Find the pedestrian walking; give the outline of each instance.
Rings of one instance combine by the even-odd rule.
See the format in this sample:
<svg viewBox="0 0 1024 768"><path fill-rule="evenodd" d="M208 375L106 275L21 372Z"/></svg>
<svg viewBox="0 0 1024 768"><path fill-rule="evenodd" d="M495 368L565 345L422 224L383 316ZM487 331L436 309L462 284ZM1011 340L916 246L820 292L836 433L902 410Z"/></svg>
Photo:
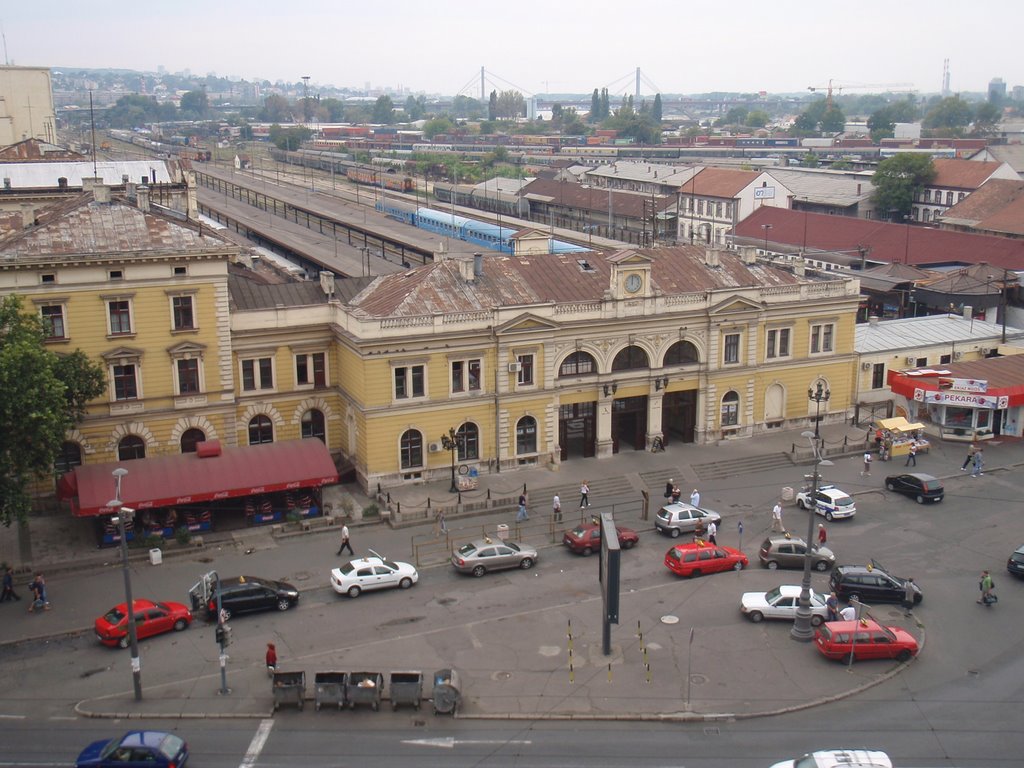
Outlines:
<svg viewBox="0 0 1024 768"><path fill-rule="evenodd" d="M696 488L691 492L690 501L691 506L695 507L699 507L701 499L700 494Z"/></svg>
<svg viewBox="0 0 1024 768"><path fill-rule="evenodd" d="M525 493L519 496L518 503L518 509L516 517L516 522L522 522L528 520L527 507L527 499Z"/></svg>
<svg viewBox="0 0 1024 768"><path fill-rule="evenodd" d="M963 463L961 467L961 471L966 471L967 467L971 465L973 461L974 456L978 448L972 443L968 447L966 456Z"/></svg>
<svg viewBox="0 0 1024 768"><path fill-rule="evenodd" d="M863 454L863 468L861 472L861 476L870 476L870 472L872 460L872 456L869 450Z"/></svg>
<svg viewBox="0 0 1024 768"><path fill-rule="evenodd" d="M981 594L977 602L989 604L994 601L992 599L992 591L994 587L994 582L988 570L982 570L979 586Z"/></svg>
<svg viewBox="0 0 1024 768"><path fill-rule="evenodd" d="M589 488L588 481L584 480L580 488L580 493L581 497L580 502L580 509L590 507L589 496L590 489Z"/></svg>
<svg viewBox="0 0 1024 768"><path fill-rule="evenodd" d="M681 490L678 486L674 486L671 495L671 499L673 503L679 503L681 496Z"/></svg>
<svg viewBox="0 0 1024 768"><path fill-rule="evenodd" d="M435 517L435 535L447 535L448 531L445 515L443 510L439 510Z"/></svg>
<svg viewBox="0 0 1024 768"><path fill-rule="evenodd" d="M347 525L343 525L341 532L341 542L338 550L336 554L341 555L343 551L347 548L350 555L355 555L350 543L350 533Z"/></svg>
<svg viewBox="0 0 1024 768"><path fill-rule="evenodd" d="M983 464L983 451L980 447L976 449L973 458L973 466L971 474L972 477L976 477L984 474L982 470Z"/></svg>
<svg viewBox="0 0 1024 768"><path fill-rule="evenodd" d="M278 659L277 658L276 647L274 643L268 643L265 658L268 676L272 677L277 670Z"/></svg>
<svg viewBox="0 0 1024 768"><path fill-rule="evenodd" d="M782 508L780 502L777 501L772 510L772 531L784 532L784 529L782 519Z"/></svg>
<svg viewBox="0 0 1024 768"><path fill-rule="evenodd" d="M41 608L46 611L51 609L46 590L45 580L41 572L37 572L33 580L29 586L33 595L33 599L28 609L29 612L33 612L36 608Z"/></svg>
<svg viewBox="0 0 1024 768"><path fill-rule="evenodd" d="M717 546L717 525L713 520L709 522L707 529L707 538L710 543Z"/></svg>
<svg viewBox="0 0 1024 768"><path fill-rule="evenodd" d="M552 504L553 514L553 518L555 522L562 522L562 512L560 498L558 494L556 493L553 498Z"/></svg>
<svg viewBox="0 0 1024 768"><path fill-rule="evenodd" d="M910 443L907 459L905 466L917 466L916 462L917 446L916 441Z"/></svg>
<svg viewBox="0 0 1024 768"><path fill-rule="evenodd" d="M818 543L818 547L820 548L825 546L827 542L827 532L824 524L822 522L818 527L818 533L817 537Z"/></svg>
<svg viewBox="0 0 1024 768"><path fill-rule="evenodd" d="M916 590L914 586L914 582L912 578L908 578L904 584L904 595L902 603L905 612L905 616L909 617L911 614L915 599Z"/></svg>
<svg viewBox="0 0 1024 768"><path fill-rule="evenodd" d="M0 602L15 600L20 601L20 597L14 590L14 572L13 567L4 564L4 573L2 583L2 593L0 593Z"/></svg>
<svg viewBox="0 0 1024 768"><path fill-rule="evenodd" d="M705 532L704 524L702 519L697 519L693 533L693 542L699 544L703 544Z"/></svg>
<svg viewBox="0 0 1024 768"><path fill-rule="evenodd" d="M674 481L671 477L667 482L665 487L664 498L670 498L672 495L674 487Z"/></svg>
<svg viewBox="0 0 1024 768"><path fill-rule="evenodd" d="M835 621L839 619L838 598L834 590L832 591L826 600L827 616L827 621Z"/></svg>

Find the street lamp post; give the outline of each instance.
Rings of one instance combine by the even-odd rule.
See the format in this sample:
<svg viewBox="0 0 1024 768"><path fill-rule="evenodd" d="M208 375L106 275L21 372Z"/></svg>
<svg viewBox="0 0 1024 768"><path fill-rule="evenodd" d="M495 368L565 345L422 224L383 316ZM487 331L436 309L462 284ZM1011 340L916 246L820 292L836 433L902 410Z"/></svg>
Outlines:
<svg viewBox="0 0 1024 768"><path fill-rule="evenodd" d="M451 462L451 482L450 493L458 493L458 488L456 483L455 466L455 453L457 446L457 436L455 428L449 428L448 433L441 436L441 441L444 448L450 452Z"/></svg>
<svg viewBox="0 0 1024 768"><path fill-rule="evenodd" d="M827 402L830 397L830 390L825 388L819 379L815 388L808 390L808 399L816 402L816 419L814 432L807 431L802 434L810 440L814 456L811 495L812 502L808 512L808 530L805 545L803 572L799 601L791 634L791 638L800 642L808 642L813 639L812 616L810 601L814 533L816 497L820 478L819 469L822 465L831 466L832 462L821 458L821 445L819 439L817 418L820 414L820 406L823 401Z"/></svg>
<svg viewBox="0 0 1024 768"><path fill-rule="evenodd" d="M121 480L129 472L125 469L119 467L112 472L115 479L115 499L108 502L108 506L117 510L117 514L112 520L118 526L125 589L126 603L134 694L135 701L140 701L142 697L141 672L141 663L139 655L136 623L132 593L125 523L133 518L135 510L123 505L121 499Z"/></svg>

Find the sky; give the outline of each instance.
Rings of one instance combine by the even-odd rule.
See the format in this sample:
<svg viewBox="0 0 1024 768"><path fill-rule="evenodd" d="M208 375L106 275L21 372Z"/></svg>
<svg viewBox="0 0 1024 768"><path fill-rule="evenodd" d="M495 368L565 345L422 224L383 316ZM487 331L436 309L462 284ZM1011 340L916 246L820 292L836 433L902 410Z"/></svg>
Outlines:
<svg viewBox="0 0 1024 768"><path fill-rule="evenodd" d="M1011 87L1024 84L1024 59L1018 52L1020 30L1024 27L1024 2L986 2L983 14L968 3L937 0L924 4L862 0L852 3L770 0L694 4L685 0L648 0L635 4L568 0L464 1L353 0L172 0L166 3L52 0L44 8L27 2L5 3L0 12L6 63L27 66L183 71L241 78L296 82L309 75L311 84L398 89L413 93L480 96L480 67L485 69L485 91L512 89L525 94L579 92L607 88L611 94L634 93L636 67L642 72L642 93L757 92L806 92L808 86L843 86L846 94L912 89L931 94L940 91L944 59L949 59L952 91L985 91L991 78L1000 77Z"/></svg>

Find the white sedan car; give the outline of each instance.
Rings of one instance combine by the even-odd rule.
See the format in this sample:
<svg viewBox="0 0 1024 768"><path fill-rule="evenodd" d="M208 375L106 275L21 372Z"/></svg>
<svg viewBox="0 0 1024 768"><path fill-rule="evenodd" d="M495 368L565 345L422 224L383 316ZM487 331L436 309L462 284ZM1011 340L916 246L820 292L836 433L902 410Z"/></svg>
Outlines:
<svg viewBox="0 0 1024 768"><path fill-rule="evenodd" d="M364 591L391 588L407 589L418 581L418 573L412 564L390 561L373 552L373 556L354 559L342 567L333 569L331 573L331 585L336 592L354 598Z"/></svg>
<svg viewBox="0 0 1024 768"><path fill-rule="evenodd" d="M800 585L783 585L767 592L751 592L743 594L741 600L741 611L752 621L756 623L766 619L785 619L791 621L795 620L801 589ZM810 596L812 616L811 622L816 627L827 619L828 612L824 597L811 591Z"/></svg>

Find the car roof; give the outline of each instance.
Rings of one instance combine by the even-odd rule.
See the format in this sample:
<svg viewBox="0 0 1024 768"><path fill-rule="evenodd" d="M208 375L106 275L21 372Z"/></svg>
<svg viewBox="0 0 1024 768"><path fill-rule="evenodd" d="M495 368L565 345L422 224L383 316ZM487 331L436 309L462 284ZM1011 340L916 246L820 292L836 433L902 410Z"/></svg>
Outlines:
<svg viewBox="0 0 1024 768"><path fill-rule="evenodd" d="M790 534L782 533L774 533L768 535L765 540L766 542L777 543L796 543L805 544L804 540L801 537Z"/></svg>
<svg viewBox="0 0 1024 768"><path fill-rule="evenodd" d="M722 545L716 545L705 543L688 542L675 545L672 549L683 551L689 550L718 549L731 553L743 554L734 548Z"/></svg>
<svg viewBox="0 0 1024 768"><path fill-rule="evenodd" d="M886 570L878 566L873 566L870 568L865 565L837 565L834 571L841 573L871 573L880 572L889 575Z"/></svg>
<svg viewBox="0 0 1024 768"><path fill-rule="evenodd" d="M828 496L833 498L840 497L847 497L850 495L845 492L833 486L832 487L820 488L818 490Z"/></svg>
<svg viewBox="0 0 1024 768"><path fill-rule="evenodd" d="M679 510L683 510L700 509L687 502L678 501L676 502L671 502L662 506L662 509L666 509L674 511Z"/></svg>
<svg viewBox="0 0 1024 768"><path fill-rule="evenodd" d="M780 585L778 588L783 596L799 596L802 589L801 585ZM811 591L813 594L813 589Z"/></svg>
<svg viewBox="0 0 1024 768"><path fill-rule="evenodd" d="M369 557L356 558L349 561L352 566L356 567L367 565L377 565L383 563L383 559L378 557L368 556Z"/></svg>

